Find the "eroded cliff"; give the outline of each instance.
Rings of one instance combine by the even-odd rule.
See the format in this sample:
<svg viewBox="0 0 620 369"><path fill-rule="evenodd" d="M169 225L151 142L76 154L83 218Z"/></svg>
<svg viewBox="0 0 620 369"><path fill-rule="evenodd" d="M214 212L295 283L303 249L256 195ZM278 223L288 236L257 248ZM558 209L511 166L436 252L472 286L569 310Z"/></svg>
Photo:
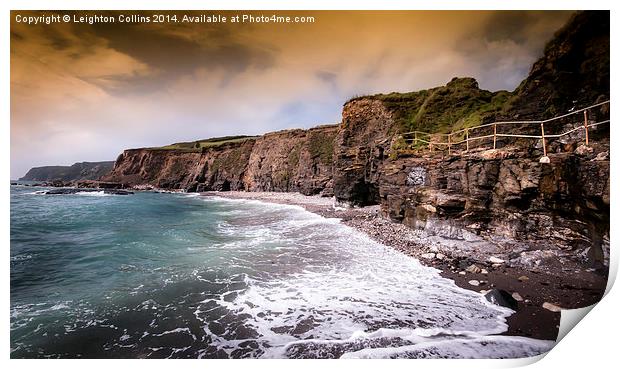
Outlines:
<svg viewBox="0 0 620 369"><path fill-rule="evenodd" d="M271 133L258 137L242 137L215 139L175 144L160 148L126 149L118 158L112 171L103 180L113 182L119 182L130 186L149 187L168 189L181 189L189 192L214 191L297 191L309 195L322 193L330 196L332 186L333 142L338 126L322 126L306 130L293 130Z"/></svg>
<svg viewBox="0 0 620 369"><path fill-rule="evenodd" d="M379 95L356 98L346 103L335 149L334 192L338 201L355 205L380 204L384 216L412 227L447 238L464 240L481 237L510 247L516 263L527 263L531 254L553 258L558 254L549 250L566 251L576 259L600 266L605 262L609 245L609 124L589 128L589 145L585 146L585 132L579 129L570 135L545 141L548 163L539 160L544 154L541 140L500 138L495 149L489 141L469 151L462 150L430 152L427 147L405 144L398 134L415 130L444 133L504 119L542 119L566 113L609 99L609 12L585 12L576 14L546 47L543 57L534 64L530 74L514 92L488 92L480 89L472 78L457 78L442 87L412 93ZM547 132L557 133L579 128L585 120L582 113L547 125ZM608 104L588 112L589 123L609 120ZM534 125L534 134L540 134L540 125ZM527 241L517 245L509 240Z"/></svg>
<svg viewBox="0 0 620 369"><path fill-rule="evenodd" d="M360 206L380 204L383 215L394 221L448 238L482 237L514 248L515 263L527 263L529 253L541 253L550 249L563 250L596 266L604 263L609 243L609 125L600 125L589 129L589 145L585 145L585 132L577 129L584 123L582 115L549 124L547 134L576 129L571 135L546 140L544 149L541 140L499 138L495 148L487 141L468 150L430 151L428 145L406 143L400 134L416 130L434 133L447 133L504 119L541 119L569 112L609 98L609 12L582 12L576 14L547 45L541 58L533 66L529 75L514 92L482 90L474 78L454 78L444 86L415 92L382 94L355 98L344 104L340 125L276 132L257 137L231 137L176 144L156 149L126 150L118 159L112 172L103 179L134 185L194 191L218 190L273 191L296 191L308 195L318 194L332 196L340 203ZM609 118L608 104L590 112L587 117L592 123ZM546 151L549 162L539 160ZM518 245L509 240L528 241Z"/></svg>
<svg viewBox="0 0 620 369"><path fill-rule="evenodd" d="M252 191L301 192L306 195L322 194L329 195L333 193L332 177L334 142L338 126L321 126L306 130L297 129L266 134L257 139L249 158L248 167L244 177L246 189Z"/></svg>

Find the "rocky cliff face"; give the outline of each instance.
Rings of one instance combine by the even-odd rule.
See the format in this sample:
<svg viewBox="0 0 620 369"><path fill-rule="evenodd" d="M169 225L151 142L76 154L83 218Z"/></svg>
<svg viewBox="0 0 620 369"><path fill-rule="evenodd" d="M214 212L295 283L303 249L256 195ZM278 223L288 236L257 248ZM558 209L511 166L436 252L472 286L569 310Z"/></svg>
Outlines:
<svg viewBox="0 0 620 369"><path fill-rule="evenodd" d="M76 163L70 166L48 166L31 168L24 177L23 177L18 180L31 181L64 181L64 182L80 180L95 180L108 173L112 168L115 162L111 161L107 161L103 162L84 162Z"/></svg>
<svg viewBox="0 0 620 369"><path fill-rule="evenodd" d="M166 148L150 149L128 149L119 156L111 173L103 178L105 181L119 182L133 186L148 186L167 189L182 189L190 192L211 190L222 191L236 190L265 191L298 191L308 195L321 193L331 195L332 162L333 144L337 126L324 126L305 130L295 130L272 133L260 137L210 142L205 146L185 145L179 149L179 143Z"/></svg>
<svg viewBox="0 0 620 369"><path fill-rule="evenodd" d="M252 191L300 192L307 195L321 194L332 195L332 176L334 141L338 126L321 126L307 130L293 130L271 133L265 135L257 139L250 156L247 170L244 177L245 186L247 190Z"/></svg>
<svg viewBox="0 0 620 369"><path fill-rule="evenodd" d="M548 164L541 164L542 148L539 141L500 141L498 150L489 150L489 146L465 153L431 153L427 150L400 150L397 133L425 127L425 131L444 132L502 119L539 119L561 114L607 99L609 95L609 12L586 12L577 14L546 47L544 56L534 64L530 76L512 93L482 91L472 78L454 79L444 87L412 93L369 96L352 100L345 105L335 151L334 190L337 200L355 205L381 204L382 213L391 219L436 235L458 239L481 236L515 248L515 260L556 247L568 251L598 266L603 263L609 244L609 126L590 128L590 147L580 146L584 141L583 130L559 140L547 140ZM560 121L552 130L563 130L575 122ZM598 119L609 115L604 106L592 114ZM507 239L528 241L518 247ZM576 125L583 124L583 116L578 116Z"/></svg>
<svg viewBox="0 0 620 369"><path fill-rule="evenodd" d="M392 137L397 129L392 113L379 101L368 97L351 101L344 105L341 125L336 138L334 156L334 194L338 201L360 206L377 204L379 200L379 190L380 166L390 146Z"/></svg>
<svg viewBox="0 0 620 369"><path fill-rule="evenodd" d="M543 119L566 113L571 109L584 107L600 101L609 100L610 82L610 11L586 11L575 14L545 47L544 54L532 67L529 75L514 92L501 117L508 119Z"/></svg>
<svg viewBox="0 0 620 369"><path fill-rule="evenodd" d="M102 179L112 182L119 182L133 186L148 186L166 189L181 189L189 191L218 190L245 190L245 184L243 178L249 157L254 143L254 139L244 139L244 140L193 149L164 148L154 149L147 148L125 150L118 158L112 171Z"/></svg>
<svg viewBox="0 0 620 369"><path fill-rule="evenodd" d="M403 158L385 163L380 187L381 209L385 216L414 228L451 239L463 240L474 235L511 247L517 260L522 252L528 253L551 249L570 251L597 266L603 264L605 248L609 246L609 161L607 155L597 155L593 152L583 155L572 153L549 154L551 163L543 164L521 148L515 147L511 149L486 150L444 158L437 156ZM510 240L528 241L515 246ZM596 147L601 152L605 147Z"/></svg>
<svg viewBox="0 0 620 369"><path fill-rule="evenodd" d="M214 147L205 148L203 149L199 160L188 180L180 183L180 187L190 192L199 192L208 190L223 191L230 191L228 190L241 191L247 189L244 179L245 173L247 169L247 164L255 143L255 139L248 139L240 142L227 143Z"/></svg>
<svg viewBox="0 0 620 369"><path fill-rule="evenodd" d="M479 125L493 119L508 98L507 91L492 92L480 89L476 80L472 78L453 78L447 85L417 92L382 94L352 99L344 105L341 124L336 141L334 178L335 188L335 195L338 201L358 205L379 204L379 183L382 172L381 165L397 149L404 144L397 139L397 134L416 130L434 133L445 133L455 129Z"/></svg>
<svg viewBox="0 0 620 369"><path fill-rule="evenodd" d="M178 150L150 149L130 149L124 151L117 159L113 169L103 180L113 182L119 182L135 186L148 185L165 189L179 189L190 180L201 158L201 152L185 152Z"/></svg>

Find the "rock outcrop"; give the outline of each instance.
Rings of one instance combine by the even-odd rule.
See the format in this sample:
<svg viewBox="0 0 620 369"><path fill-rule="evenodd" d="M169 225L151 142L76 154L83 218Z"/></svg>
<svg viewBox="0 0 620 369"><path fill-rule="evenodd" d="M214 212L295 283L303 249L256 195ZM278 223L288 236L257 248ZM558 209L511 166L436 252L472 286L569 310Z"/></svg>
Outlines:
<svg viewBox="0 0 620 369"><path fill-rule="evenodd" d="M556 33L554 38L547 43L543 57L534 63L528 76L517 88L508 102L501 116L507 119L544 119L563 114L571 110L609 99L610 83L610 11L586 11L577 13Z"/></svg>
<svg viewBox="0 0 620 369"><path fill-rule="evenodd" d="M453 239L464 240L473 235L509 245L511 240L527 240L533 249L522 249L526 252L551 246L584 254L585 258L595 265L601 266L604 260L609 237L609 161L595 159L595 154L583 157L571 153L549 154L550 164L543 164L520 148L512 148L474 152L445 158L438 156L404 158L385 163L380 188L382 214L391 219L425 231L429 234Z"/></svg>
<svg viewBox="0 0 620 369"><path fill-rule="evenodd" d="M238 141L228 142L194 149L176 148L149 148L125 150L118 158L112 171L102 179L107 181L124 183L133 186L150 187L166 189L180 189L192 192L207 190L245 190L245 184L243 179L249 156L255 141L252 137Z"/></svg>
<svg viewBox="0 0 620 369"><path fill-rule="evenodd" d="M155 187L166 189L178 189L182 188L182 184L187 183L190 179L196 168L201 156L201 152L183 152L179 150L149 149L130 149L124 151L118 158L112 171L102 179L111 182L119 182L128 184L133 186L148 185Z"/></svg>
<svg viewBox="0 0 620 369"><path fill-rule="evenodd" d="M459 128L479 125L493 119L508 97L507 91L492 92L480 89L476 80L472 78L453 78L447 85L431 89L408 93L393 93L354 98L344 105L341 124L336 141L334 179L335 195L338 201L362 206L379 203L379 183L381 174L380 165L391 156L394 157L394 151L405 145L397 134L416 130L434 133L444 133Z"/></svg>
<svg viewBox="0 0 620 369"><path fill-rule="evenodd" d="M327 195L332 195L332 177L334 142L338 126L321 126L306 130L297 129L266 134L257 139L250 156L247 170L244 177L245 188L250 191L300 192L306 195L322 194Z"/></svg>
<svg viewBox="0 0 620 369"><path fill-rule="evenodd" d="M351 101L344 105L341 125L336 138L334 156L334 194L338 201L361 206L376 204L379 202L379 170L380 164L385 158L391 143L391 139L396 131L396 124L391 112L379 100L362 98Z"/></svg>
<svg viewBox="0 0 620 369"><path fill-rule="evenodd" d="M78 180L95 180L110 172L110 171L114 165L114 161L106 161L102 162L84 162L76 163L70 166L47 166L31 168L23 177L18 180L23 181L46 181L50 182L55 181L61 181L66 182Z"/></svg>

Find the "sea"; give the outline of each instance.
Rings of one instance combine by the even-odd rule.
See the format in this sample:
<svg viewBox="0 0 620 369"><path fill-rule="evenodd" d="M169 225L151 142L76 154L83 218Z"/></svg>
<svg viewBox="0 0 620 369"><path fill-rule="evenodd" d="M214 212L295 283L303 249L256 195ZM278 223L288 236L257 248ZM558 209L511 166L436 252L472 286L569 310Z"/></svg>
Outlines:
<svg viewBox="0 0 620 369"><path fill-rule="evenodd" d="M480 294L457 287L453 281L441 277L438 270L424 266L415 259L376 242L337 219L325 218L295 206L181 193L138 192L124 196L93 192L59 195L44 195L45 188L12 184L10 192L10 353L12 358L514 358L538 355L552 349L554 342L502 335L507 329L506 319L513 311L490 303Z"/></svg>

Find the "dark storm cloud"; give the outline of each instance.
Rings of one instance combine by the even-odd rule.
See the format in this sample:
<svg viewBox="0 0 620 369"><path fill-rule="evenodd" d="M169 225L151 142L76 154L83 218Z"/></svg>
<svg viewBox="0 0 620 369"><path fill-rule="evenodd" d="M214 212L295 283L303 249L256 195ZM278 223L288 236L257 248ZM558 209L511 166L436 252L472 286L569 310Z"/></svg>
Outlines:
<svg viewBox="0 0 620 369"><path fill-rule="evenodd" d="M74 49L73 57L78 58L89 52L92 44L97 45L103 42L105 46L135 59L151 68L149 75L121 76L107 76L103 78L93 78L83 77L83 80L97 85L108 92L121 95L145 93L149 91L164 89L171 83L201 68L208 69L221 68L230 79L250 68L263 69L273 66L277 47L262 47L248 43L243 43L235 38L232 26L200 24L200 33L195 33L196 28L193 24L187 25L182 24L163 27L153 24L117 23L109 23L82 24L72 28L71 35L77 37L67 37L67 33L54 26L46 26L46 40L52 48L59 51ZM14 32L11 37L13 43L23 40L25 36L21 33ZM72 13L88 16L89 12L64 12L61 14ZM117 15L121 13L107 11L96 14ZM132 14L125 11L124 15Z"/></svg>
<svg viewBox="0 0 620 369"><path fill-rule="evenodd" d="M558 26L564 23L570 16L574 12L570 11L496 11L489 13L488 17L482 22L480 27L472 29L470 33L463 34L459 42L456 44L458 49L472 53L476 53L480 52L480 47L486 43L503 42L512 42L518 45L545 42L540 37L541 31L557 30Z"/></svg>
<svg viewBox="0 0 620 369"><path fill-rule="evenodd" d="M60 23L49 25L29 25L11 21L11 171L14 178L21 176L32 166L114 159L122 149L159 145L221 135L258 134L279 129L308 127L321 123L334 123L340 119L342 102L354 95L395 91L406 92L438 86L458 75L476 77L484 89L514 89L527 74L527 70L542 52L544 44L569 16L566 12L503 12L422 11L330 12L297 12L317 17L315 24L247 24L243 25L194 23L162 24L113 24ZM38 16L52 12L20 12Z"/></svg>
<svg viewBox="0 0 620 369"><path fill-rule="evenodd" d="M485 23L478 36L484 37L490 41L497 41L510 40L520 44L527 42L531 39L531 32L538 24L545 23L555 24L559 13L552 13L541 11L498 11L493 13ZM565 13L570 15L570 12Z"/></svg>
<svg viewBox="0 0 620 369"><path fill-rule="evenodd" d="M528 72L531 66L529 61L542 55L543 47L548 38L539 36L543 34L550 35L567 21L572 12L568 11L498 11L490 13L481 23L479 27L471 29L470 33L464 33L455 45L455 50L464 56L468 62L479 66L481 73L478 77L481 86L492 89L506 89L506 85L516 86Z"/></svg>

